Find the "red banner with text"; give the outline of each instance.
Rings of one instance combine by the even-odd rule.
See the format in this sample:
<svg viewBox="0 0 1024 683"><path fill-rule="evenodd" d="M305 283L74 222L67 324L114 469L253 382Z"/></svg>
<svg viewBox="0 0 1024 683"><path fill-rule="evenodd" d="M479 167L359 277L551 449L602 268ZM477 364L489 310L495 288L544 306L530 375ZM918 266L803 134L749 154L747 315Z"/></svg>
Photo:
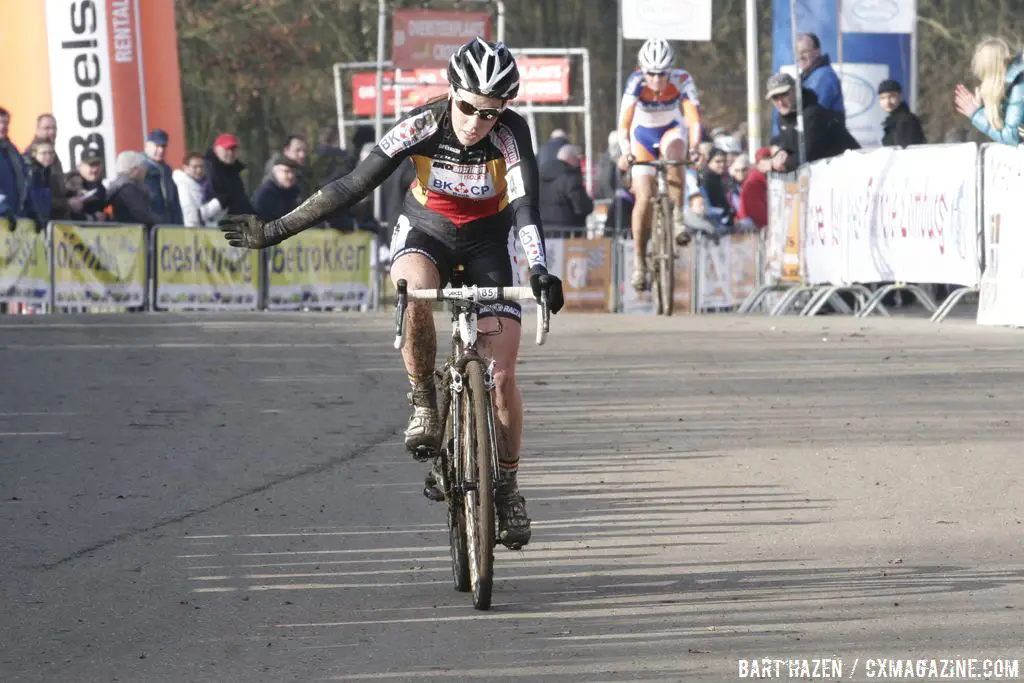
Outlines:
<svg viewBox="0 0 1024 683"><path fill-rule="evenodd" d="M404 69L437 68L446 66L450 57L459 46L478 36L490 40L490 14L482 12L443 11L407 9L394 11L392 17L393 42L392 61L396 67Z"/></svg>
<svg viewBox="0 0 1024 683"><path fill-rule="evenodd" d="M570 94L570 66L568 57L520 57L517 61L521 77L520 91L515 103L555 103L568 101ZM432 98L445 93L447 89L446 68L413 69L385 70L382 75L384 87L383 116L395 115L396 99L400 98L401 110L406 112ZM355 72L352 76L352 109L356 116L374 116L376 111L376 71Z"/></svg>

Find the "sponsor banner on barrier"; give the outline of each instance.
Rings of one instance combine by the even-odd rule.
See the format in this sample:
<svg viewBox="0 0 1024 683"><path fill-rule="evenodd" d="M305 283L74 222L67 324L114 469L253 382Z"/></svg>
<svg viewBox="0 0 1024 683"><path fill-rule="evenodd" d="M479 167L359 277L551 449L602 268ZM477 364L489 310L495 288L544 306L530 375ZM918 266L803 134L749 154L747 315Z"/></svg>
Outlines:
<svg viewBox="0 0 1024 683"><path fill-rule="evenodd" d="M808 283L848 283L907 282L976 285L980 277L975 222L977 145L968 143L960 145L940 145L899 150L882 148L867 152L855 152L812 164L803 252ZM943 173L929 172L942 167Z"/></svg>
<svg viewBox="0 0 1024 683"><path fill-rule="evenodd" d="M255 310L258 302L258 277L259 251L229 246L218 229L169 226L158 226L155 231L156 273L155 307L164 310Z"/></svg>
<svg viewBox="0 0 1024 683"><path fill-rule="evenodd" d="M884 155L889 153L889 148L865 155L852 154L842 159L842 165L838 160L823 160L809 164L810 182L806 207L806 222L803 237L803 252L806 281L811 284L829 283L838 284L847 282L847 226L845 220L845 183L862 188L870 188L866 177L870 154Z"/></svg>
<svg viewBox="0 0 1024 683"><path fill-rule="evenodd" d="M977 323L984 325L1024 326L1024 207L1016 194L1024 181L1024 148L996 144L983 150L983 224L986 240L986 267L981 279Z"/></svg>
<svg viewBox="0 0 1024 683"><path fill-rule="evenodd" d="M717 246L712 245L700 251L703 261L699 305L700 310L738 307L757 287L758 279L757 269L759 244L758 235L753 233L740 233L723 237Z"/></svg>
<svg viewBox="0 0 1024 683"><path fill-rule="evenodd" d="M53 223L54 294L56 306L82 304L112 304L125 307L138 307L144 305L147 282L145 230L143 226L127 225L98 227Z"/></svg>
<svg viewBox="0 0 1024 683"><path fill-rule="evenodd" d="M773 174L768 178L768 224L766 232L766 281L770 283L786 282L799 283L802 277L800 243L805 195L809 179L805 170L799 177L795 174L784 176Z"/></svg>
<svg viewBox="0 0 1024 683"><path fill-rule="evenodd" d="M267 308L271 310L295 310L303 308L355 308L368 303L372 290L372 276L371 259L375 244L373 234L363 231L344 233L334 230L309 230L292 237L269 250Z"/></svg>
<svg viewBox="0 0 1024 683"><path fill-rule="evenodd" d="M0 219L0 293L0 302L10 302L14 301L35 304L49 303L50 297L50 275L48 251L44 234L37 232L34 221L24 219L17 220L13 227L6 219Z"/></svg>
<svg viewBox="0 0 1024 683"><path fill-rule="evenodd" d="M759 236L756 232L722 236L717 244L708 242L699 250L695 250L694 244L676 249L674 299L675 304L673 315L689 314L691 308L692 278L695 258L703 259L696 305L698 311L733 308L738 306L757 288L759 279L758 267ZM655 306L651 291L637 292L631 287L628 281L634 262L632 242L624 242L623 264L625 277L620 284L624 313L654 314Z"/></svg>
<svg viewBox="0 0 1024 683"><path fill-rule="evenodd" d="M622 262L623 275L619 283L623 313L640 314L655 314L656 308L652 290L637 292L631 285L629 281L632 275L635 260L632 240L622 242L623 254ZM675 274L673 293L674 306L673 315L687 314L690 312L692 283L693 245L676 249L674 266Z"/></svg>
<svg viewBox="0 0 1024 683"><path fill-rule="evenodd" d="M587 239L583 238L571 238L563 240L563 258L565 309L569 311L600 312L611 312L613 274L612 269L612 240L608 238Z"/></svg>

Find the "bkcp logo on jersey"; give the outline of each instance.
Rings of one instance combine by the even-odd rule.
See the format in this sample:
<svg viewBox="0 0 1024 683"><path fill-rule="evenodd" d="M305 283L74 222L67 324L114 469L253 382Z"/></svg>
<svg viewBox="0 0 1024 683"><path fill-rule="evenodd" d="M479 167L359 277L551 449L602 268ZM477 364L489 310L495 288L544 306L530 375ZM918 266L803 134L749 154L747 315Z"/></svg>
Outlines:
<svg viewBox="0 0 1024 683"><path fill-rule="evenodd" d="M382 151L390 157L394 157L398 153L428 138L437 131L437 124L431 110L425 110L419 114L399 123L383 137L379 145Z"/></svg>
<svg viewBox="0 0 1024 683"><path fill-rule="evenodd" d="M481 199L495 196L495 191L493 183L484 165L472 165L466 166L441 163L432 166L429 182L429 188L436 192L462 198Z"/></svg>

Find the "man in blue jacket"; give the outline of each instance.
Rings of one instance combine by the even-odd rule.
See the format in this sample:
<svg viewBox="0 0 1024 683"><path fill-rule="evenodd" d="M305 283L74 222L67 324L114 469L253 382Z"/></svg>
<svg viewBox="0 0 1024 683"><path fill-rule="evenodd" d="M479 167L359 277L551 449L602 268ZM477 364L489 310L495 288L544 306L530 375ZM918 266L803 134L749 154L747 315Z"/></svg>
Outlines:
<svg viewBox="0 0 1024 683"><path fill-rule="evenodd" d="M33 212L30 191L30 180L22 156L8 137L10 113L0 106L0 218L32 217Z"/></svg>
<svg viewBox="0 0 1024 683"><path fill-rule="evenodd" d="M162 222L177 225L184 223L177 187L173 180L173 169L165 162L166 148L170 139L166 131L158 128L150 132L145 141L144 151L147 158L145 185L148 191L152 209Z"/></svg>
<svg viewBox="0 0 1024 683"><path fill-rule="evenodd" d="M819 106L840 114L840 121L845 124L845 108L840 78L832 67L829 55L822 54L819 37L813 33L804 33L799 35L796 43L798 67L801 71L801 85L816 94Z"/></svg>

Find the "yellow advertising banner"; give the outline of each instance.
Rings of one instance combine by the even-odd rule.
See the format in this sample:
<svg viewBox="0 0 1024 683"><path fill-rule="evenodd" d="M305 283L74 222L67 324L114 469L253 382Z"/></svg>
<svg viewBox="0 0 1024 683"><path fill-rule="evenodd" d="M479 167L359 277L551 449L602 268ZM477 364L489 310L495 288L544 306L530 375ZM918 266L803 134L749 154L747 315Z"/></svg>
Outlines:
<svg viewBox="0 0 1024 683"><path fill-rule="evenodd" d="M147 281L145 227L140 225L89 226L55 223L53 227L54 271L55 300L57 306L84 304L113 304L126 307L144 306Z"/></svg>
<svg viewBox="0 0 1024 683"><path fill-rule="evenodd" d="M570 238L563 240L563 282L565 301L565 309L569 311L604 312L611 312L613 275L612 266L612 241L608 238L587 239L583 238Z"/></svg>
<svg viewBox="0 0 1024 683"><path fill-rule="evenodd" d="M675 275L673 291L673 315L689 314L691 310L691 302L693 295L693 270L695 266L696 250L693 241L685 247L678 247L675 252L675 259L674 263ZM652 307L654 303L652 298Z"/></svg>
<svg viewBox="0 0 1024 683"><path fill-rule="evenodd" d="M787 182L785 186L785 220L786 236L782 262L782 281L787 282L798 283L802 281L801 257L801 243L802 223L804 214L805 194L809 182L807 176L801 176L797 182Z"/></svg>
<svg viewBox="0 0 1024 683"><path fill-rule="evenodd" d="M0 219L0 301L5 302L15 301L37 304L48 303L50 299L50 278L49 259L45 235L36 231L35 223L31 220L19 219L13 224L5 219Z"/></svg>
<svg viewBox="0 0 1024 683"><path fill-rule="evenodd" d="M155 231L156 269L156 308L163 310L255 310L258 303L259 251L229 246L220 230L213 228L158 226Z"/></svg>
<svg viewBox="0 0 1024 683"><path fill-rule="evenodd" d="M773 173L768 182L768 197L769 219L766 236L766 275L770 283L780 282L801 283L803 274L801 264L801 239L809 180L806 174L784 176Z"/></svg>
<svg viewBox="0 0 1024 683"><path fill-rule="evenodd" d="M368 302L373 288L372 251L375 243L373 234L363 231L344 233L331 229L313 229L296 235L269 250L267 309L273 310L295 310L305 308L354 308Z"/></svg>

